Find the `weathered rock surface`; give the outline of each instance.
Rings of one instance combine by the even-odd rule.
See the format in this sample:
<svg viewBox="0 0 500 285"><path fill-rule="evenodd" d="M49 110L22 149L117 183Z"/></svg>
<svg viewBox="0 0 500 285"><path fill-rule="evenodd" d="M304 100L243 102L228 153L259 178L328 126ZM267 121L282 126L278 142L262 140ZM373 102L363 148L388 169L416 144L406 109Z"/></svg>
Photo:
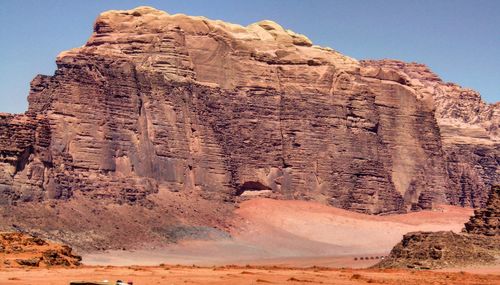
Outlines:
<svg viewBox="0 0 500 285"><path fill-rule="evenodd" d="M328 48L316 47L304 36L285 29L271 21L263 21L245 27L204 18L170 14L147 7L141 7L128 11L110 11L101 14L95 22L93 35L84 46L61 53L57 59L57 70L53 76L39 75L32 81L28 112L20 115L1 114L0 126L0 201L6 212L25 203L85 199L96 203L130 205L152 210L176 207L176 211L163 211L188 223L196 218L181 219L191 204L174 204L180 200L156 199L178 195L185 201L205 200L219 211L198 213L217 221L243 192L271 190L270 196L277 198L315 200L354 211L377 214L416 210L443 203L476 206L485 204L488 186L499 182L498 158L499 148L499 104L486 105L476 93L442 81L424 66L393 61L357 61Z"/></svg>
<svg viewBox="0 0 500 285"><path fill-rule="evenodd" d="M379 263L377 266L385 268L417 268L424 269L461 266L465 265L493 263L500 252L500 232L499 228L500 220L500 186L493 186L486 207L481 209L476 210L474 215L465 225L464 233L459 234L451 232L417 232L409 233L404 236L402 241L393 248L388 258Z"/></svg>
<svg viewBox="0 0 500 285"><path fill-rule="evenodd" d="M473 90L461 87L455 84L444 82L424 65L416 63L408 63L392 60L384 60L380 61L362 61L362 64L370 68L377 67L397 70L418 94L417 96L435 107L434 115L439 126L444 157L449 178L447 197L453 204L476 207L484 206L490 187L499 184L500 171L499 164L500 142L500 102L493 104L487 104L481 100L480 94Z"/></svg>
<svg viewBox="0 0 500 285"><path fill-rule="evenodd" d="M464 231L469 233L474 234L489 236L500 236L500 186L494 186L490 194L486 207L476 210L474 216L471 217L470 221L466 223Z"/></svg>
<svg viewBox="0 0 500 285"><path fill-rule="evenodd" d="M40 238L17 232L4 232L0 234L0 268L5 267L15 267L22 266L35 267L58 266L80 266L81 257L74 254L72 250L69 246L52 243Z"/></svg>
<svg viewBox="0 0 500 285"><path fill-rule="evenodd" d="M495 256L500 250L500 237L488 238L488 237L454 233L450 232L417 232L409 233L404 236L402 241L393 248L389 256L375 266L383 268L405 268L428 269L463 266L475 264L487 264L495 261Z"/></svg>

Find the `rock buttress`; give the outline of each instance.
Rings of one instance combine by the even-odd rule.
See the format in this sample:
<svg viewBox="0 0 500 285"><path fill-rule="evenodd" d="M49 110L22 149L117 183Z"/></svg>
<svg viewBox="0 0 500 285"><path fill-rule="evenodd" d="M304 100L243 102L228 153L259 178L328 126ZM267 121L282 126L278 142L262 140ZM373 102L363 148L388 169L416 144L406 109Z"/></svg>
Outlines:
<svg viewBox="0 0 500 285"><path fill-rule="evenodd" d="M488 137L480 137L489 144L485 151L460 151L468 145L445 142L442 119L453 112L435 110L443 106L422 90L402 67L358 62L331 49L314 46L306 37L284 29L272 21L263 21L245 27L204 18L170 14L147 7L141 7L128 11L111 11L101 14L95 22L93 35L84 46L59 54L55 76L39 76L33 80L29 100L29 108L25 115L4 115L3 124L17 139L10 142L4 139L0 146L3 154L1 188L7 204L28 200L66 199L79 196L122 204L154 206L153 194L176 192L221 202L234 201L242 190L270 189L275 198L314 200L354 211L377 214L429 208L440 203L474 205L484 200L484 186L498 179L495 141ZM432 82L438 80L431 76L420 80ZM248 189L243 185L259 185L258 189ZM489 126L490 133L496 134L495 126Z"/></svg>

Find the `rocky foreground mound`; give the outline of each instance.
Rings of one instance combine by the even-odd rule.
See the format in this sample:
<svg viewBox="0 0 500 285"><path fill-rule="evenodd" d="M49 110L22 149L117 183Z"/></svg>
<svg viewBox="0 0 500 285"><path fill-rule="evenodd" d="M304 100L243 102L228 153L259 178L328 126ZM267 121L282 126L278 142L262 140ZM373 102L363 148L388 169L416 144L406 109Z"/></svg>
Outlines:
<svg viewBox="0 0 500 285"><path fill-rule="evenodd" d="M98 244L104 247L117 247L128 243L118 240L128 236L145 241L161 237L166 227L185 224L226 228L235 203L248 193L262 193L278 199L312 200L354 211L372 214L398 213L431 208L438 203L478 207L485 204L488 188L499 181L499 104L485 104L478 93L441 80L424 65L389 60L377 61L359 61L327 48L316 46L306 37L286 29L271 21L262 21L245 27L204 18L170 14L148 7L140 7L129 11L107 11L97 18L92 36L84 46L61 53L57 58L57 70L53 76L38 75L31 83L28 112L21 114L0 114L0 212L5 218L0 223L0 227L9 230L12 224L75 244Z"/></svg>
<svg viewBox="0 0 500 285"><path fill-rule="evenodd" d="M393 248L390 254L387 258L376 266L386 268L405 268L428 269L465 266L475 264L484 264L493 263L496 259L495 255L500 254L500 238L497 237L493 238L464 234L459 234L451 232L415 232L404 235L403 240Z"/></svg>
<svg viewBox="0 0 500 285"><path fill-rule="evenodd" d="M465 225L464 233L444 232L419 232L409 233L404 236L402 241L393 248L388 258L377 265L378 267L389 268L412 268L425 269L463 266L475 264L486 264L495 262L500 255L500 233L499 229L500 217L500 186L493 187L486 209L475 210L475 214Z"/></svg>
<svg viewBox="0 0 500 285"><path fill-rule="evenodd" d="M69 246L51 243L40 238L21 233L0 233L0 268L5 267L18 267L22 266L29 267L66 266L80 266L81 257L74 254L72 250Z"/></svg>

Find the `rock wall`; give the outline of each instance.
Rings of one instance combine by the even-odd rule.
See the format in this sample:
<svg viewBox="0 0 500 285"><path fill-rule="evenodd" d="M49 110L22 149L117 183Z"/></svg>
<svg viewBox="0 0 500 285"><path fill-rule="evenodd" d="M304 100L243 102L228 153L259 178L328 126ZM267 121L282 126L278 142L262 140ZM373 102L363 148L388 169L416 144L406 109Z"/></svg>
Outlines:
<svg viewBox="0 0 500 285"><path fill-rule="evenodd" d="M43 195L43 179L45 167L34 161L34 150L36 145L40 143L36 135L37 123L29 117L22 115L0 114L0 204L4 205L12 203L17 200L21 200L25 201L36 196L40 199Z"/></svg>
<svg viewBox="0 0 500 285"><path fill-rule="evenodd" d="M485 205L491 185L498 185L500 181L499 155L500 151L500 103L488 104L482 101L480 95L476 91L461 87L455 84L444 82L435 74L424 65L416 63L406 63L394 60L383 60L379 61L362 61L363 66L375 66L397 70L418 93L419 98L429 102L435 109L434 115L439 126L443 152L448 176L447 198L452 204L465 206L480 207Z"/></svg>
<svg viewBox="0 0 500 285"><path fill-rule="evenodd" d="M111 11L101 14L95 22L93 35L83 47L61 53L57 59L57 70L53 76L38 76L32 81L28 111L23 115L2 115L0 143L0 203L9 205L22 202L81 197L114 203L155 207L151 193L176 192L215 201L232 202L244 191L271 190L275 198L315 200L354 211L377 214L416 210L443 203L478 206L486 200L485 186L498 182L498 105L485 105L474 92L466 104L455 94L461 88L443 83L423 66L392 61L357 61L328 48L316 47L304 36L285 29L272 21L262 21L246 27L203 18L169 14L147 7L141 7L128 11ZM452 122L463 121L476 132L453 126ZM479 111L475 119L464 115L470 109Z"/></svg>

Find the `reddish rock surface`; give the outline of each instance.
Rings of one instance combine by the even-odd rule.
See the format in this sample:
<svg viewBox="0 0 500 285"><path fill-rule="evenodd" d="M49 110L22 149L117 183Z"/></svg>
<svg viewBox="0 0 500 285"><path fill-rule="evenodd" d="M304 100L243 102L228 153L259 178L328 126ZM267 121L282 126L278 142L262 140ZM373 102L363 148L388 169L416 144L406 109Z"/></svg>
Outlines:
<svg viewBox="0 0 500 285"><path fill-rule="evenodd" d="M404 268L427 269L443 268L464 267L474 265L494 264L500 248L500 238L496 237L488 237L465 234L459 234L452 232L412 232L405 235L400 243L393 248L389 256L374 267L387 268Z"/></svg>
<svg viewBox="0 0 500 285"><path fill-rule="evenodd" d="M434 268L464 266L475 264L488 264L498 262L498 255L500 251L500 186L494 186L491 190L486 206L482 209L478 209L465 225L464 233L458 234L451 231L447 232L412 232L405 235L400 243L393 248L388 258L376 265L382 267L390 268L394 267L427 269Z"/></svg>
<svg viewBox="0 0 500 285"><path fill-rule="evenodd" d="M418 92L418 97L434 106L435 110L434 115L439 126L444 157L449 178L448 183L447 199L453 204L476 207L484 206L491 185L499 184L499 167L498 158L500 151L500 103L488 104L482 101L480 95L476 91L461 87L455 84L444 82L424 65L416 63L408 63L392 60L383 60L381 61L361 61L365 66L395 69L405 77L410 86Z"/></svg>
<svg viewBox="0 0 500 285"><path fill-rule="evenodd" d="M81 257L75 254L69 246L52 243L37 237L34 237L26 234L14 232L0 232L0 268L23 267L38 267L59 266L63 266L67 267L80 265Z"/></svg>
<svg viewBox="0 0 500 285"><path fill-rule="evenodd" d="M486 105L476 92L443 82L423 65L389 61L357 61L328 48L316 47L304 36L285 29L271 21L263 21L245 27L199 17L172 15L147 7L140 7L129 11L109 11L101 14L95 22L93 35L84 46L61 53L57 59L57 70L53 76L39 75L32 81L28 112L18 115L2 114L0 124L0 201L5 218L2 226L21 220L28 229L38 226L41 231L62 226L48 218L38 224L13 213L22 212L22 207L42 207L47 216L69 215L64 225L85 224L80 230L97 230L90 221L117 205L126 205L149 220L159 215L169 222L221 225L241 193L257 190L275 198L311 200L364 213L395 213L432 207L436 204L484 205L488 186L499 182L498 157L499 104ZM59 201L86 200L97 209L59 208ZM140 236L150 224L130 215L131 225L135 222Z"/></svg>
<svg viewBox="0 0 500 285"><path fill-rule="evenodd" d="M464 231L473 234L483 235L490 236L500 236L500 186L494 186L490 194L486 207L476 210L474 216L465 225Z"/></svg>

